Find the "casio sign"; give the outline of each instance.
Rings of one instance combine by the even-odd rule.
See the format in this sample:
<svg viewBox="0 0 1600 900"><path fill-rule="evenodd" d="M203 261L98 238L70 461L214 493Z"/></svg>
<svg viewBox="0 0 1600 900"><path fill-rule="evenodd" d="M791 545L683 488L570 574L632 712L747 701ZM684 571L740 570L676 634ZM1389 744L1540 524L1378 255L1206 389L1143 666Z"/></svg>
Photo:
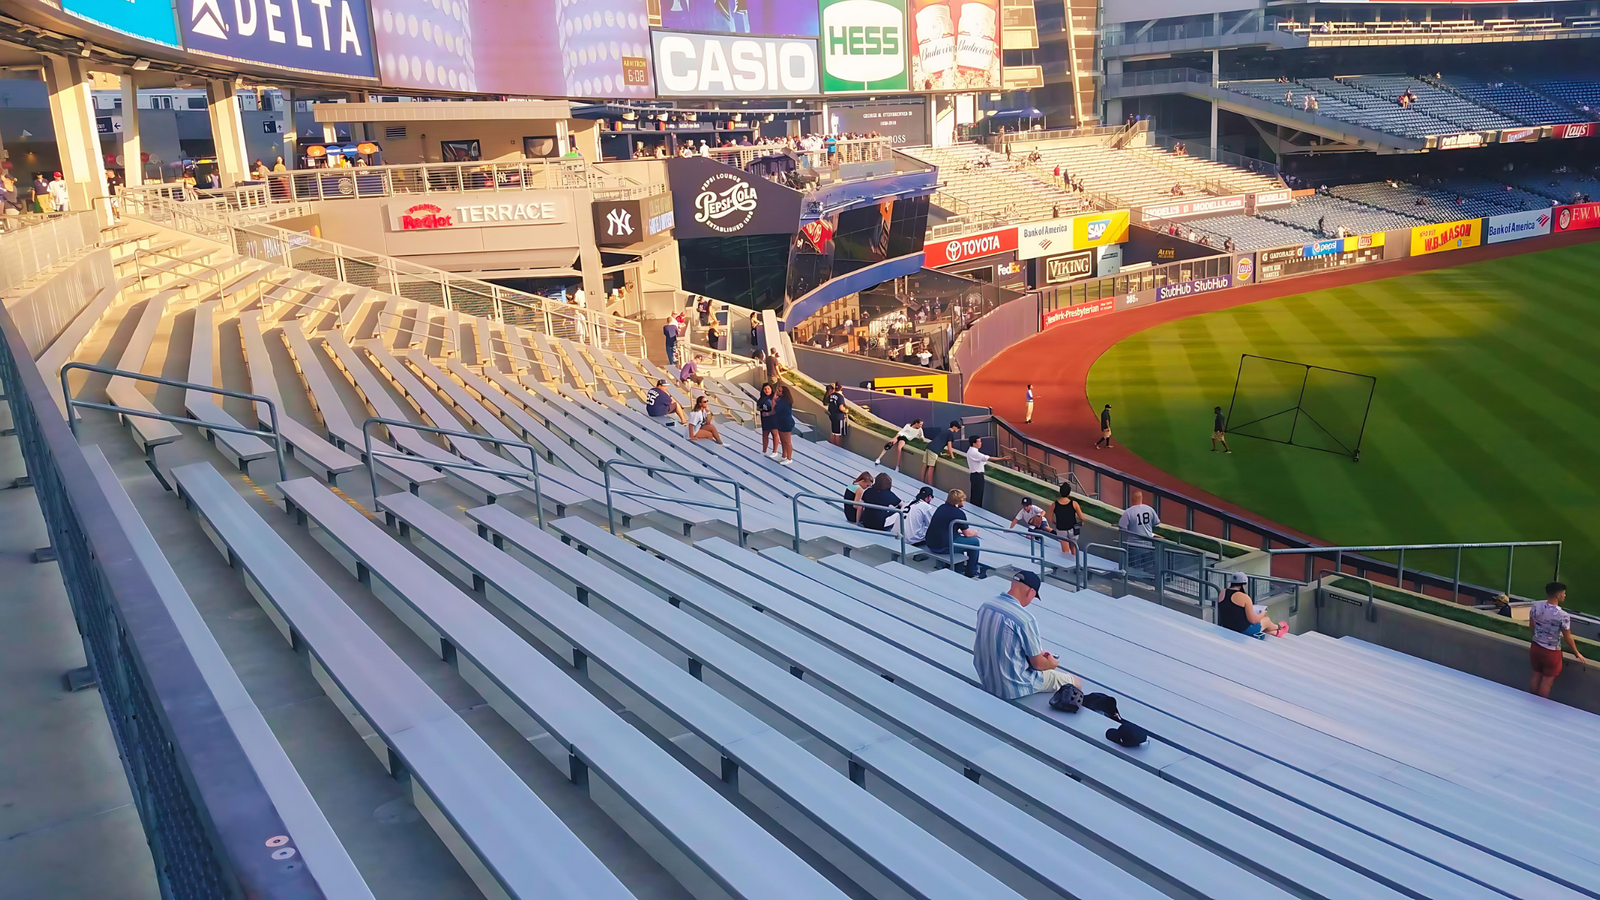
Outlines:
<svg viewBox="0 0 1600 900"><path fill-rule="evenodd" d="M822 32L825 45L825 64L828 75L844 81L867 83L893 78L904 72L906 65L903 49L904 16L901 9L879 0L845 0L825 7L822 16Z"/></svg>
<svg viewBox="0 0 1600 900"><path fill-rule="evenodd" d="M671 96L799 96L820 94L815 41L796 39L752 39L732 36L654 32L655 55L659 93Z"/></svg>
<svg viewBox="0 0 1600 900"><path fill-rule="evenodd" d="M753 219L758 202L755 188L738 175L731 172L712 175L703 182L694 202L695 208L694 220L716 231L729 234L740 232Z"/></svg>

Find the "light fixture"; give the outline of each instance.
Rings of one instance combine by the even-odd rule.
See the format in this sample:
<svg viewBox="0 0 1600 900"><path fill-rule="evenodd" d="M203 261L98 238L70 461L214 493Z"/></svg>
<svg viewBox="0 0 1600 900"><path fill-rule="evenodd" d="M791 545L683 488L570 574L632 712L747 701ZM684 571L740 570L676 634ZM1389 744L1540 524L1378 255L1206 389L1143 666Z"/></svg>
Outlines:
<svg viewBox="0 0 1600 900"><path fill-rule="evenodd" d="M150 61L147 59L141 58L135 60L131 67L133 71L143 71L148 70L150 66Z"/></svg>

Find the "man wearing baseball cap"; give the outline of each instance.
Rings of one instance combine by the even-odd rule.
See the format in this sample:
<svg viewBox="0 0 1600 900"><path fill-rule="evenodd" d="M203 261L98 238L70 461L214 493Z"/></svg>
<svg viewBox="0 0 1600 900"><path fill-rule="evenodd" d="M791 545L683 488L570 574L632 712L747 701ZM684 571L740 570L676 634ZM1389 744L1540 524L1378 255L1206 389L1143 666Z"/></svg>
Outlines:
<svg viewBox="0 0 1600 900"><path fill-rule="evenodd" d="M1072 684L1081 688L1081 680L1059 667L1059 660L1043 648L1036 620L1026 607L1038 599L1041 582L1037 572L1020 571L1013 578L1008 589L985 602L979 609L973 654L975 669L985 690L1004 700L1014 700L1037 692L1053 692L1064 685Z"/></svg>

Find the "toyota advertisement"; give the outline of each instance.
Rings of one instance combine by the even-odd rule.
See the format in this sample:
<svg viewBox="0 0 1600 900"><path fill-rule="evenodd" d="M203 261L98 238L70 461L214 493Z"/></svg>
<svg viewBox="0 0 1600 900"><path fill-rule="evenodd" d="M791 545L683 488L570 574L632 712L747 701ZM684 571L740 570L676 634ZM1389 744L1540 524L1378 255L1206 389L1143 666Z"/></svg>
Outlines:
<svg viewBox="0 0 1600 900"><path fill-rule="evenodd" d="M1018 229L1013 226L944 241L929 241L924 248L924 265L932 269L1018 249Z"/></svg>
<svg viewBox="0 0 1600 900"><path fill-rule="evenodd" d="M999 0L911 0L909 5L911 44L909 48L912 90L932 92L970 92L999 90L1001 61L999 33Z"/></svg>
<svg viewBox="0 0 1600 900"><path fill-rule="evenodd" d="M687 34L658 31L653 33L657 94L663 97L793 97L814 96L821 92L817 55L817 41L810 39L780 38L753 38L725 35Z"/></svg>
<svg viewBox="0 0 1600 900"><path fill-rule="evenodd" d="M554 0L373 0L373 28L382 83L392 87L554 97L640 99L653 96L649 64L650 40L646 0L585 0L581 3ZM264 3L301 4L315 12L313 0L260 0ZM245 3L252 0L222 0Z"/></svg>

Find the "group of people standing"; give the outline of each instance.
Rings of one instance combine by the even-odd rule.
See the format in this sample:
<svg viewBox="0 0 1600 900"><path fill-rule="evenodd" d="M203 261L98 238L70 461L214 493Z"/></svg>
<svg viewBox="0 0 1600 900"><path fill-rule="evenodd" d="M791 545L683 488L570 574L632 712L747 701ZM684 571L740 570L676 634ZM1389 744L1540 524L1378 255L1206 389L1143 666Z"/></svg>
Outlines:
<svg viewBox="0 0 1600 900"><path fill-rule="evenodd" d="M69 211L69 192L61 172L48 173L36 172L29 188L24 188L8 173L0 174L0 214L13 215L27 212L37 214Z"/></svg>

